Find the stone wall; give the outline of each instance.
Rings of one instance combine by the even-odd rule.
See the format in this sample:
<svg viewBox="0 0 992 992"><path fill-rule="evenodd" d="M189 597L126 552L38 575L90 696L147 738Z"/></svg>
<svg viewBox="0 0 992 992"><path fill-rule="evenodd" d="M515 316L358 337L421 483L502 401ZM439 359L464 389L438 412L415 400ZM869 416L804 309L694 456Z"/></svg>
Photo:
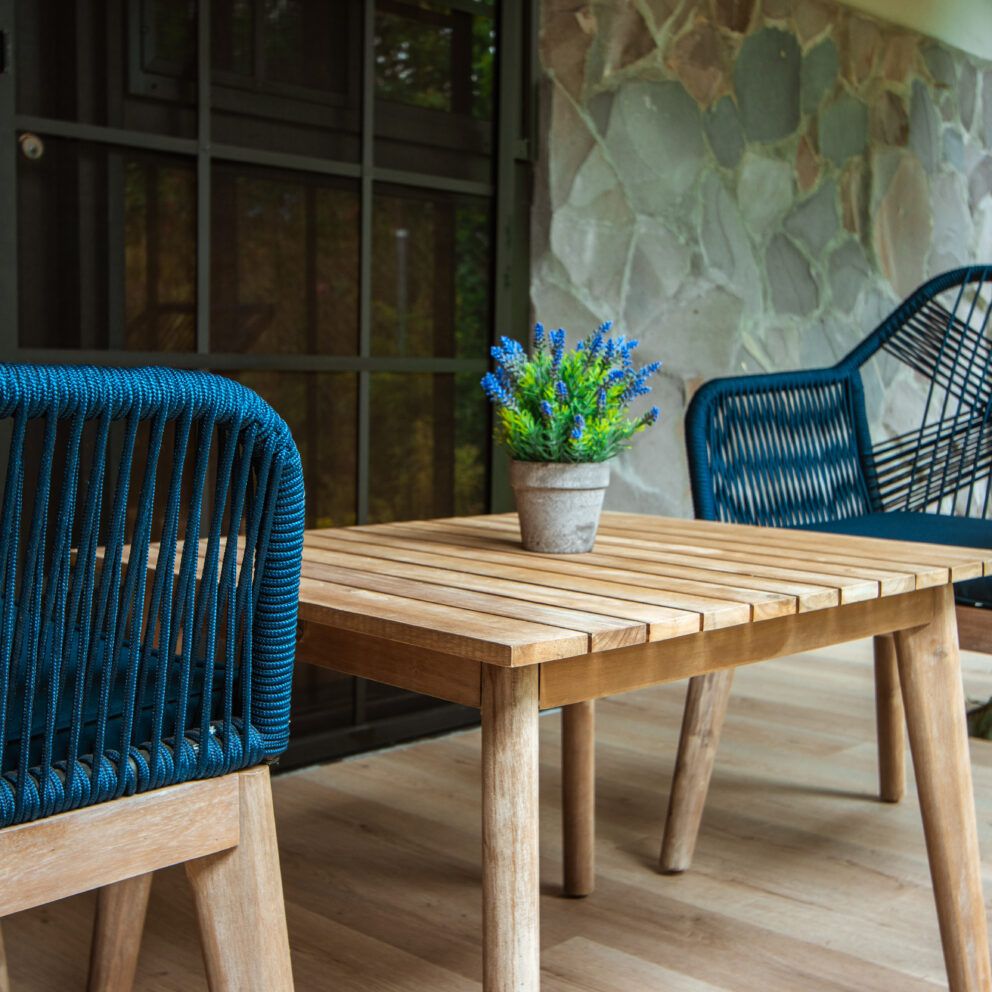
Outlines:
<svg viewBox="0 0 992 992"><path fill-rule="evenodd" d="M833 364L926 277L970 261L992 262L992 64L900 28L869 19L840 4L810 0L544 0L542 34L544 141L533 219L532 301L536 320L568 330L570 343L609 318L618 332L640 339L642 361L661 359L665 368L648 400L661 406L662 418L619 462L608 495L609 508L692 515L682 437L684 407L699 382L717 375ZM882 431L916 382L893 367L880 378L870 414Z"/></svg>

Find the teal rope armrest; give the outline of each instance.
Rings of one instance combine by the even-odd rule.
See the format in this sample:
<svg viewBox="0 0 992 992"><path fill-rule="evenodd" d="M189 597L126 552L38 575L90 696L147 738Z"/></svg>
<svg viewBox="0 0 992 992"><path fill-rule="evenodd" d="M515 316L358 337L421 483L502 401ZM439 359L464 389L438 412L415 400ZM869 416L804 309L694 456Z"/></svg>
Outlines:
<svg viewBox="0 0 992 992"><path fill-rule="evenodd" d="M303 524L303 483L299 455L286 425L258 395L232 381L203 372L0 364L0 470L4 473L0 525L0 825L20 822L187 780L217 776L274 758L287 746Z"/></svg>

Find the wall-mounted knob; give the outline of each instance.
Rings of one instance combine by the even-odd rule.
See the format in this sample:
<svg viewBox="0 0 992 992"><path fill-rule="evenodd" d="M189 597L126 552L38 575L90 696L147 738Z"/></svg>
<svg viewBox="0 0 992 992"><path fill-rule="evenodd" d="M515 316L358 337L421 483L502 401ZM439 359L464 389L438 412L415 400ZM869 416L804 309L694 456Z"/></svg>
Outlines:
<svg viewBox="0 0 992 992"><path fill-rule="evenodd" d="M26 158L33 161L39 159L43 156L45 148L43 140L38 135L29 132L25 132L20 135L18 139L22 152Z"/></svg>

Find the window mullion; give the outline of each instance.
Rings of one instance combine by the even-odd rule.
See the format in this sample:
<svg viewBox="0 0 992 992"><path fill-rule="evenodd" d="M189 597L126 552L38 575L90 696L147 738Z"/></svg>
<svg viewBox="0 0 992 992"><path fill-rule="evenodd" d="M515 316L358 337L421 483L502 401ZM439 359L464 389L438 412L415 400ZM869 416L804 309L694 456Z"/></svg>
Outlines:
<svg viewBox="0 0 992 992"><path fill-rule="evenodd" d="M12 62L13 48L11 34L14 23L13 0L0 0L0 43L3 47L0 57L0 120L4 124L0 130L0 216L7 219L0 227L0 352L5 359L10 359L18 345L17 250L17 165L18 145L16 133L12 125L15 111L15 74Z"/></svg>
<svg viewBox="0 0 992 992"><path fill-rule="evenodd" d="M210 56L211 26L211 0L200 0L197 22L198 32L197 55L197 180L196 257L196 350L198 354L208 354L210 346L211 173L211 60Z"/></svg>
<svg viewBox="0 0 992 992"><path fill-rule="evenodd" d="M374 47L375 29L375 0L367 0L363 5L363 39L361 144L359 313L359 357L367 360L371 355L371 308L372 230L374 129L375 55ZM357 449L356 470L356 518L359 524L367 522L369 502L371 425L371 374L366 368L358 373Z"/></svg>

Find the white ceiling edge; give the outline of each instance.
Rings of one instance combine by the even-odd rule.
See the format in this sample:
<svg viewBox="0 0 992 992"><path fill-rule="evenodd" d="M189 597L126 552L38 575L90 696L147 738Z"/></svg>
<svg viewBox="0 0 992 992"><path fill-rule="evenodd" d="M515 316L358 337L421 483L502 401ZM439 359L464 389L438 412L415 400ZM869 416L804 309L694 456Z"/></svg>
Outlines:
<svg viewBox="0 0 992 992"><path fill-rule="evenodd" d="M992 61L992 0L843 0L847 5L886 21L906 27L945 42L959 49Z"/></svg>

